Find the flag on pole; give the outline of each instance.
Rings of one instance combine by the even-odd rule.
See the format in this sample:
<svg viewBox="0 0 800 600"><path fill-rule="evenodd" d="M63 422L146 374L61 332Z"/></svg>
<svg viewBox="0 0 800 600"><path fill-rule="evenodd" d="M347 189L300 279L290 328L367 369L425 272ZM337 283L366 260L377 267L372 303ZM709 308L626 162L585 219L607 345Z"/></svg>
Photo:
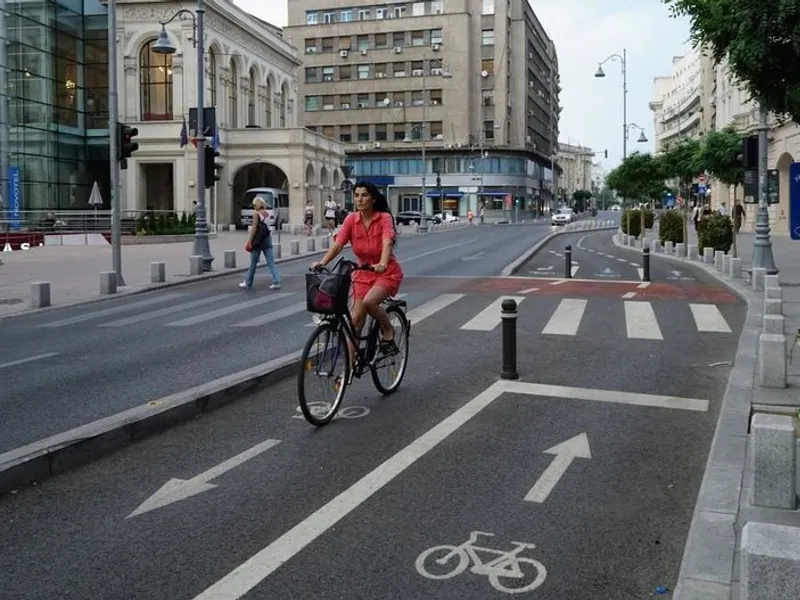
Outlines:
<svg viewBox="0 0 800 600"><path fill-rule="evenodd" d="M184 115L182 125L180 133L180 148L182 149L189 143L188 136L187 125L185 116Z"/></svg>
<svg viewBox="0 0 800 600"><path fill-rule="evenodd" d="M221 144L218 128L215 128L214 135L212 139L212 148L216 151L220 150L219 149Z"/></svg>

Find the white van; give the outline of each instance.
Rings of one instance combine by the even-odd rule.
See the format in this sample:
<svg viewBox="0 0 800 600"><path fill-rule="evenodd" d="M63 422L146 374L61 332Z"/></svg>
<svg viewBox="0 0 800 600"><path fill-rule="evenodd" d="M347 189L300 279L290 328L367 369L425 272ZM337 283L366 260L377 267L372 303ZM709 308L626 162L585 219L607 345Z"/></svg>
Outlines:
<svg viewBox="0 0 800 600"><path fill-rule="evenodd" d="M240 205L240 217L239 228L247 229L252 224L253 210L252 202L258 195L265 201L266 207L270 214L269 226L273 229L276 224L275 219L278 218L278 222L282 224L288 222L289 218L289 191L275 188L251 188L246 191Z"/></svg>

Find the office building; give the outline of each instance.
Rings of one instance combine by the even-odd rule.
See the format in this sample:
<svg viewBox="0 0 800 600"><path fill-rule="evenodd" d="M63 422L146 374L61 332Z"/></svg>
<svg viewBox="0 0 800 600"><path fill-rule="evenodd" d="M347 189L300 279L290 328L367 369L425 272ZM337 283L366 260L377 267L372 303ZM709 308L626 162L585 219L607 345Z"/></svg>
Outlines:
<svg viewBox="0 0 800 600"><path fill-rule="evenodd" d="M561 175L559 179L559 197L564 201L571 203L573 194L577 191L592 191L592 172L594 153L591 148L568 143L559 142L558 163L561 169Z"/></svg>
<svg viewBox="0 0 800 600"><path fill-rule="evenodd" d="M353 179L367 179L384 189L394 210L449 211L462 215L484 203L489 210L504 211L513 206L539 213L551 204L553 181L551 167L557 151L559 82L556 49L526 0L426 0L386 3L379 0L292 0L289 4L289 24L284 35L303 52L303 71L298 79L303 125L345 144Z"/></svg>

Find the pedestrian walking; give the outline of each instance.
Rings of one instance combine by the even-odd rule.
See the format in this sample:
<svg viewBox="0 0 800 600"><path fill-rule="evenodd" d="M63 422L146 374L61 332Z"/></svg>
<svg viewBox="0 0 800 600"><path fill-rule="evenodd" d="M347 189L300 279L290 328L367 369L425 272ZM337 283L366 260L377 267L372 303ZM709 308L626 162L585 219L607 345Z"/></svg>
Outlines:
<svg viewBox="0 0 800 600"><path fill-rule="evenodd" d="M270 215L266 208L266 203L262 197L258 196L252 202L254 210L253 219L247 242L245 246L246 251L250 253L250 265L244 282L239 283L239 288L250 289L253 284L256 269L262 252L270 270L272 282L269 288L275 290L280 289L280 275L274 259L272 239L268 222Z"/></svg>
<svg viewBox="0 0 800 600"><path fill-rule="evenodd" d="M307 236L311 236L313 231L314 213L314 206L311 200L309 199L306 204L304 216L304 225L306 229Z"/></svg>

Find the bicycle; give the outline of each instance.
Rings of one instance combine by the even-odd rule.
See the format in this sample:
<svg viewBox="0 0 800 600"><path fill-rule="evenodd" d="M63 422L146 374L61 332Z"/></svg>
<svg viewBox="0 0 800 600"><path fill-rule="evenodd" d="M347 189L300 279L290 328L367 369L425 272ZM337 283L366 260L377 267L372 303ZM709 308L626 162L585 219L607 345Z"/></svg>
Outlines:
<svg viewBox="0 0 800 600"><path fill-rule="evenodd" d="M364 324L368 333L362 336L356 333L349 305L352 272L359 270L373 270L370 265L358 265L342 256L331 269L321 267L306 275L307 299L307 311L321 315L319 323L306 342L301 359L301 367L298 379L298 397L301 411L308 422L318 427L329 423L335 416L354 377L359 378L370 370L373 382L379 392L385 396L394 393L399 387L406 371L411 324L406 315L407 302L390 297L381 304L390 320L395 319L399 322L400 333L395 326L395 338L396 353L388 354L381 352L379 343L380 325L368 315ZM330 388L336 393L332 401L311 400L307 397L305 377L309 372L323 380L325 389ZM378 370L385 366L394 366L400 363L390 383L386 384L380 379ZM321 350L315 351L315 346L319 340L325 340ZM337 375L336 368L341 358L343 372ZM355 349L355 357L351 357L350 343ZM330 349L330 366L325 364ZM315 368L314 360L323 357Z"/></svg>

